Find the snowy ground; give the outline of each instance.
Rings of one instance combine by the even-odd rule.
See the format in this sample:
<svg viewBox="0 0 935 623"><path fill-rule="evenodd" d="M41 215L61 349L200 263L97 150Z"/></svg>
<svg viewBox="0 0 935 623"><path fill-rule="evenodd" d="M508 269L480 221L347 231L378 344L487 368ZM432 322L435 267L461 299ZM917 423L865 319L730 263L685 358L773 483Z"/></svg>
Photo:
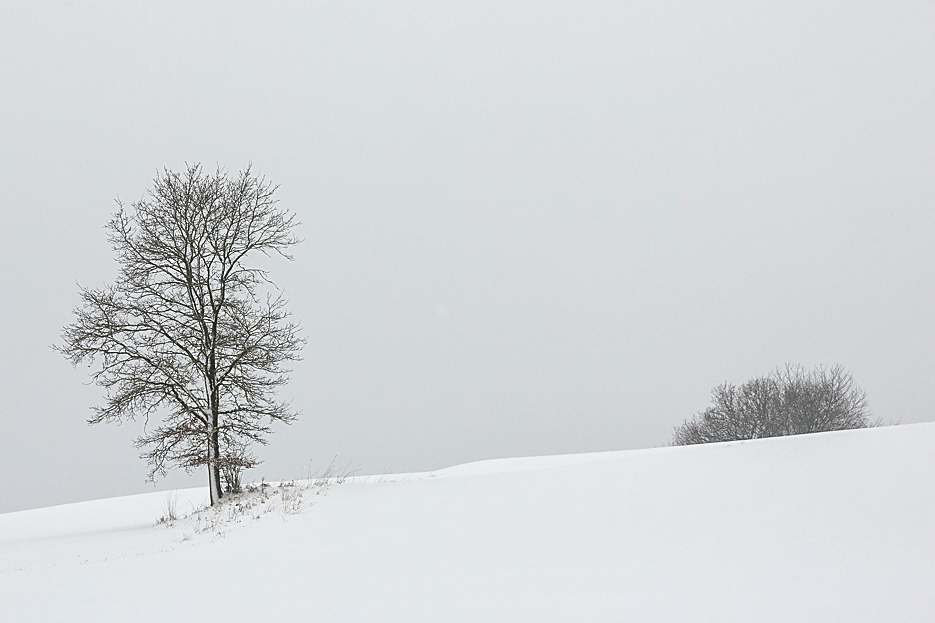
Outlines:
<svg viewBox="0 0 935 623"><path fill-rule="evenodd" d="M847 621L935 621L935 423L704 446L490 461L423 474L266 487L244 497L239 508L194 512L204 502L205 490L182 490L175 495L176 514L189 517L154 526L170 505L165 492L0 515L0 621L93 621L98 623L153 621L511 621Z"/></svg>

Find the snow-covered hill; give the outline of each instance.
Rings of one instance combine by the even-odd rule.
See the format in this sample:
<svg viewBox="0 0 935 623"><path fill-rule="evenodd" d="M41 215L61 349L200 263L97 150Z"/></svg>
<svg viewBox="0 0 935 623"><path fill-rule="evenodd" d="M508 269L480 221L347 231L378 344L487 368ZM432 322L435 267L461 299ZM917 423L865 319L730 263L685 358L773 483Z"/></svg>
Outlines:
<svg viewBox="0 0 935 623"><path fill-rule="evenodd" d="M473 621L848 621L935 621L935 423L692 447L487 461L430 473L264 488L245 497L239 509L193 513L205 499L204 490L180 490L173 499L177 514L190 516L168 524L153 525L171 505L165 492L0 515L0 621L166 622L171 621Z"/></svg>

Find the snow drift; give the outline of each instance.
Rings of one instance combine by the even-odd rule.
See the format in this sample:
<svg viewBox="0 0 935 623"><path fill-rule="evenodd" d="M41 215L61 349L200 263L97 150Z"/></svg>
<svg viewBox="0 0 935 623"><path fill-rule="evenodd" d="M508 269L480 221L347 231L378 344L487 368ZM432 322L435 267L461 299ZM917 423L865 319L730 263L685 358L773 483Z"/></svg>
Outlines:
<svg viewBox="0 0 935 623"><path fill-rule="evenodd" d="M700 446L487 461L426 473L264 489L235 511L194 513L206 496L205 489L176 492L176 512L189 517L154 526L170 505L164 492L0 515L0 621L511 621L929 621L935 607L935 423Z"/></svg>

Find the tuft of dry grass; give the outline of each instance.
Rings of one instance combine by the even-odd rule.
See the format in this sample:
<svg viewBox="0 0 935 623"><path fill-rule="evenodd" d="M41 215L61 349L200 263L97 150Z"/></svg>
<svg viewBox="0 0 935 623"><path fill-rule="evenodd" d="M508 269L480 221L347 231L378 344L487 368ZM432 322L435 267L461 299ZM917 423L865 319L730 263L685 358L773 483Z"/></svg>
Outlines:
<svg viewBox="0 0 935 623"><path fill-rule="evenodd" d="M178 498L177 492L173 491L172 490L163 504L163 515L156 521L156 525L161 525L172 526L177 521L179 517L177 508Z"/></svg>

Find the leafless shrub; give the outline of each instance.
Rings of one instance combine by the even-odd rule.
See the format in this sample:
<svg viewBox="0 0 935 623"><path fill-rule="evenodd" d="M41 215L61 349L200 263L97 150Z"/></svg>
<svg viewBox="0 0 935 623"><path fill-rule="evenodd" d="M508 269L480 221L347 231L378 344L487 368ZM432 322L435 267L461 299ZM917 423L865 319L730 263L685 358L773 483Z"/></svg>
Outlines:
<svg viewBox="0 0 935 623"><path fill-rule="evenodd" d="M244 470L257 466L260 462L249 451L247 444L241 441L230 441L224 449L219 464L221 475L224 482L226 494L242 494L242 475Z"/></svg>
<svg viewBox="0 0 935 623"><path fill-rule="evenodd" d="M767 376L754 378L738 387L726 382L712 391L712 405L675 429L672 445L684 445L860 428L871 426L865 392L856 386L850 374L841 366L826 368L820 366L810 372L800 366L786 365Z"/></svg>

